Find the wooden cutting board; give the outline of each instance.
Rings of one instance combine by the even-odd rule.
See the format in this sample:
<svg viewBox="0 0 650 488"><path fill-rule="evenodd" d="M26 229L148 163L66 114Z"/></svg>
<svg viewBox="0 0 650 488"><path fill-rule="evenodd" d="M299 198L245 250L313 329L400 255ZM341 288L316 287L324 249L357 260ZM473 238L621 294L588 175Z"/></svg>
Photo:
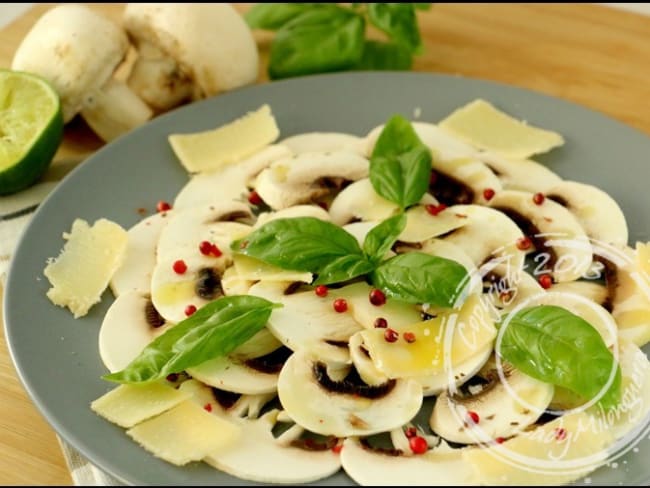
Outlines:
<svg viewBox="0 0 650 488"><path fill-rule="evenodd" d="M435 4L431 11L418 14L426 52L415 61L414 71L449 73L498 81L531 89L578 103L597 110L650 134L650 112L646 108L650 99L650 17L587 4ZM71 480L54 433L37 412L17 379L0 330L0 484L49 485L70 485ZM49 177L55 178L100 147L101 143L82 122L75 120L66 130L65 140L58 153ZM0 31L0 68L10 67L14 51L30 27L52 5L39 5ZM92 6L116 21L120 19L124 4L101 4ZM264 62L270 36L257 35L262 55L260 82L266 82ZM250 7L238 4L241 11Z"/></svg>

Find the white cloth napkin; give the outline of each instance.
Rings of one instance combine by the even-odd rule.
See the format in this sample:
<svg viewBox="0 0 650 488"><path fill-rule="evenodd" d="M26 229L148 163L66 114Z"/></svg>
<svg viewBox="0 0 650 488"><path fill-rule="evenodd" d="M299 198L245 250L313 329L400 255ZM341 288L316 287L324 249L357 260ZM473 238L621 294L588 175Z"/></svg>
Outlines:
<svg viewBox="0 0 650 488"><path fill-rule="evenodd" d="M41 201L53 190L57 183L56 181L48 181L34 186L26 190L13 195L0 197L0 287L4 286L6 279L11 257L19 241L21 235ZM74 483L78 486L122 486L121 482L108 475L93 465L71 446L62 439L58 438L65 459L71 474Z"/></svg>

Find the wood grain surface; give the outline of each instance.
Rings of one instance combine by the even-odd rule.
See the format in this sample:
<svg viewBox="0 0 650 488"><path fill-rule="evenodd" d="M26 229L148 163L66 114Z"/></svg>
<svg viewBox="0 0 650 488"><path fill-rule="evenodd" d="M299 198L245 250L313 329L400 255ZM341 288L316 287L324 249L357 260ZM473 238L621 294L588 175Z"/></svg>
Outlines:
<svg viewBox="0 0 650 488"><path fill-rule="evenodd" d="M650 98L650 17L587 4L435 4L432 10L418 14L426 52L415 61L414 71L450 73L503 82L539 91L595 109L650 134L650 112L645 108ZM0 444L0 485L68 485L72 483L55 435L34 407L18 380L6 348L3 329L0 329ZM76 120L67 127L65 137L48 177L57 178L101 146L100 142L81 121ZM39 5L0 32L0 68L8 68L16 48L33 23L52 5ZM266 82L265 65L270 35L255 33L262 56L259 82ZM99 4L92 7L119 22L124 4ZM247 6L238 3L237 8L243 11Z"/></svg>

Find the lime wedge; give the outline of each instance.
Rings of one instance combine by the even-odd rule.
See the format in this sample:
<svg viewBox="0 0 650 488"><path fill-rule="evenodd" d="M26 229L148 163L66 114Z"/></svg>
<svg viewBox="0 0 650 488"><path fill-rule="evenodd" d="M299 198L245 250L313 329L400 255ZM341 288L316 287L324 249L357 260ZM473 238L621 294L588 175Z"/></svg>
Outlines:
<svg viewBox="0 0 650 488"><path fill-rule="evenodd" d="M59 98L56 91L47 81L28 73L0 69L0 195L17 192L33 184L48 168L62 140L64 123Z"/></svg>

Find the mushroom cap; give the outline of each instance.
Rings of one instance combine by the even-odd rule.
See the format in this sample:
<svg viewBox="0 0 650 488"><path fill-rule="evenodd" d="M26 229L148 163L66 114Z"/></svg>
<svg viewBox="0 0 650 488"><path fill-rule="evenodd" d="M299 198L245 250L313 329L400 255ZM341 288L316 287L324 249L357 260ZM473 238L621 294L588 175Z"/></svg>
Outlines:
<svg viewBox="0 0 650 488"><path fill-rule="evenodd" d="M230 4L168 3L164 4L128 3L123 16L124 26L136 44L146 42L154 45L178 63L183 71L193 79L205 96L209 96L254 82L258 75L258 53L256 44L251 31L240 14Z"/></svg>
<svg viewBox="0 0 650 488"><path fill-rule="evenodd" d="M109 79L126 54L129 46L128 39L124 31L110 20L86 7L71 4L56 7L48 11L38 20L27 34L15 53L12 63L12 69L34 73L48 80L55 88L61 99L64 121L68 122L81 110L86 94L100 88Z"/></svg>
<svg viewBox="0 0 650 488"><path fill-rule="evenodd" d="M387 384L387 389L372 399L353 392L340 391L322 385L316 375L316 371L319 361L308 351L296 351L287 361L281 371L278 381L278 394L281 402L290 418L304 428L316 433L341 437L353 435L369 435L397 428L410 421L418 412L422 403L422 388L418 382L410 379L399 379Z"/></svg>

